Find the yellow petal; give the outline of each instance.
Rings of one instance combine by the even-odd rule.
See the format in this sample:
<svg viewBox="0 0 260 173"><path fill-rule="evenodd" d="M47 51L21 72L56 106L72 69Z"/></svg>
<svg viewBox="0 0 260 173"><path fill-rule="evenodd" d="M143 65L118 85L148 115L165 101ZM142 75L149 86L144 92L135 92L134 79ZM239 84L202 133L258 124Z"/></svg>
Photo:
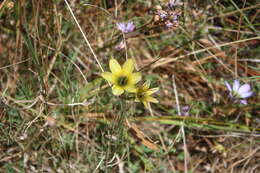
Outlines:
<svg viewBox="0 0 260 173"><path fill-rule="evenodd" d="M151 95L159 90L158 86L157 88L153 88L149 89L146 93L148 94L146 95Z"/></svg>
<svg viewBox="0 0 260 173"><path fill-rule="evenodd" d="M128 85L124 87L125 90L129 92L136 92L137 89L136 88L134 85Z"/></svg>
<svg viewBox="0 0 260 173"><path fill-rule="evenodd" d="M118 96L122 94L124 92L123 88L117 86L113 86L112 88L112 92L113 94Z"/></svg>
<svg viewBox="0 0 260 173"><path fill-rule="evenodd" d="M137 98L136 97L134 101L136 102L140 102L141 101Z"/></svg>
<svg viewBox="0 0 260 173"><path fill-rule="evenodd" d="M121 72L121 70L122 70L120 65L117 61L117 60L112 58L111 60L110 58L109 65L110 69L113 74L116 74Z"/></svg>
<svg viewBox="0 0 260 173"><path fill-rule="evenodd" d="M148 102L157 103L158 103L158 100L152 97L148 97L147 100Z"/></svg>
<svg viewBox="0 0 260 173"><path fill-rule="evenodd" d="M108 72L103 72L101 75L104 79L112 83L116 82L115 81L115 77L112 73Z"/></svg>
<svg viewBox="0 0 260 173"><path fill-rule="evenodd" d="M142 102L147 109L148 107L148 102L146 101L142 101Z"/></svg>
<svg viewBox="0 0 260 173"><path fill-rule="evenodd" d="M135 84L139 82L141 79L141 74L139 73L134 73L130 75L129 78L130 78L130 82L131 84Z"/></svg>
<svg viewBox="0 0 260 173"><path fill-rule="evenodd" d="M134 63L133 59L129 59L123 64L123 68L124 72L129 73L127 74L131 74L133 72L134 68Z"/></svg>
<svg viewBox="0 0 260 173"><path fill-rule="evenodd" d="M145 90L145 91L149 89L150 85L150 81L146 81L143 85L142 88L143 86L143 90Z"/></svg>

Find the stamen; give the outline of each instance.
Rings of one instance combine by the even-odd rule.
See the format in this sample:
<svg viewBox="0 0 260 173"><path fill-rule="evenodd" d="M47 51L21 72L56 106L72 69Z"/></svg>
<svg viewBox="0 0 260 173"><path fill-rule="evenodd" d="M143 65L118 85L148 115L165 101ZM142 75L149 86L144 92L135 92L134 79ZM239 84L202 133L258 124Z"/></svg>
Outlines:
<svg viewBox="0 0 260 173"><path fill-rule="evenodd" d="M233 91L233 96L236 98L241 98L240 94L237 92Z"/></svg>
<svg viewBox="0 0 260 173"><path fill-rule="evenodd" d="M141 90L137 92L137 99L138 97L141 101L145 96L145 92L142 90Z"/></svg>
<svg viewBox="0 0 260 173"><path fill-rule="evenodd" d="M122 76L118 78L117 82L119 86L123 86L127 85L128 82L128 78L126 76Z"/></svg>

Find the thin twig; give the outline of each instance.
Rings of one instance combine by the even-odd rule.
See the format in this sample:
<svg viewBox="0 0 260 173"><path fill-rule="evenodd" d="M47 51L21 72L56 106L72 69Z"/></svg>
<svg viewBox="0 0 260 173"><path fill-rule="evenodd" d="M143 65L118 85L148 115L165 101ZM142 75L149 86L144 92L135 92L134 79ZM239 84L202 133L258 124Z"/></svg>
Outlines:
<svg viewBox="0 0 260 173"><path fill-rule="evenodd" d="M185 173L189 172L188 171L187 160L187 149L185 135L184 125L182 124L181 126L181 130L183 138L183 143L184 155L184 159ZM177 89L174 75L172 75L173 87L175 95L176 102L177 112L178 110L178 115L181 116L181 112L179 102Z"/></svg>
<svg viewBox="0 0 260 173"><path fill-rule="evenodd" d="M27 59L26 59L22 61L5 66L1 67L0 66L0 70L11 67L13 67L13 66L21 64L30 60L30 58L29 58Z"/></svg>

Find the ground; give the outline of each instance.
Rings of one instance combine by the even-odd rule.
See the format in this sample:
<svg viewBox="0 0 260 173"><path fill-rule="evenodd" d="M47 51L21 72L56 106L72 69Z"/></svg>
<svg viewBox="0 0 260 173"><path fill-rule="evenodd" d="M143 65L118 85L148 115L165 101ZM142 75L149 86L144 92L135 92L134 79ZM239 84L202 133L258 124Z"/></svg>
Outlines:
<svg viewBox="0 0 260 173"><path fill-rule="evenodd" d="M112 0L69 0L21 1L3 0L0 3L0 154L0 172L47 172L68 173L72 172L95 173L101 172L112 173L136 173L145 172L154 173L209 172L258 173L260 168L260 113L259 109L260 51L260 4L255 0L193 0L173 1L153 0L149 1L141 0L122 1ZM111 88L115 83L108 82L102 76L103 72L111 72L111 59L115 59L122 66L128 58L133 60L133 73L141 73L142 79L134 86L139 89L146 81L150 82L150 88L160 88L155 92L143 96L149 96L146 106L142 103L140 91L137 99L135 92L124 91L122 95L114 95ZM240 82L240 87L247 87L247 91L227 87L227 82L232 87L235 80ZM133 22L127 29L118 28L118 23L126 23ZM241 99L242 92L250 92L250 97ZM155 98L159 103L152 103L150 97ZM240 103L246 98L247 104ZM124 70L121 74L127 74ZM123 83L127 83L126 77Z"/></svg>

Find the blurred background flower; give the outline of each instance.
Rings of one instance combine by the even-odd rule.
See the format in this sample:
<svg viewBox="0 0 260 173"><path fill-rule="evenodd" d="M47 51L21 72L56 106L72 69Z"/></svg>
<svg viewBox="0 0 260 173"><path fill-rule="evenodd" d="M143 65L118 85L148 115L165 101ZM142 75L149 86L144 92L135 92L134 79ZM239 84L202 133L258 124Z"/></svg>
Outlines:
<svg viewBox="0 0 260 173"><path fill-rule="evenodd" d="M246 98L251 97L253 95L253 91L252 93L251 88L249 84L244 84L240 86L240 82L238 80L234 80L234 82L232 88L228 82L225 82L225 84L229 91L229 96L234 99L240 101L240 103L245 104L247 104Z"/></svg>

